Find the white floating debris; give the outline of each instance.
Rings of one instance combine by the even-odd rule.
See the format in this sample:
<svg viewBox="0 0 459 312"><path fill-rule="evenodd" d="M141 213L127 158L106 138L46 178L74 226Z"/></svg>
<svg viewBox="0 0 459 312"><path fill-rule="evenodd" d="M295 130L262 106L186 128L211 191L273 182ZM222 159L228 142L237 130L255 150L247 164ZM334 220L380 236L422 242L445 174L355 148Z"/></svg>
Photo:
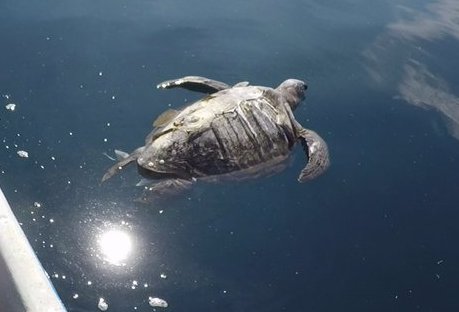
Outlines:
<svg viewBox="0 0 459 312"><path fill-rule="evenodd" d="M88 285L90 285L88 286L92 285L92 281L88 281L87 284Z"/></svg>
<svg viewBox="0 0 459 312"><path fill-rule="evenodd" d="M20 151L17 151L18 156L22 158L28 158L29 156L28 152L27 152L23 150L18 150Z"/></svg>
<svg viewBox="0 0 459 312"><path fill-rule="evenodd" d="M52 219L49 219L49 221L50 223L54 223L54 219L50 218Z"/></svg>
<svg viewBox="0 0 459 312"><path fill-rule="evenodd" d="M103 141L106 142L109 140L106 138L104 138Z"/></svg>
<svg viewBox="0 0 459 312"><path fill-rule="evenodd" d="M53 160L57 159L53 156L51 156L51 160L55 161Z"/></svg>
<svg viewBox="0 0 459 312"><path fill-rule="evenodd" d="M69 132L69 135L72 136L73 134L73 132Z"/></svg>
<svg viewBox="0 0 459 312"><path fill-rule="evenodd" d="M105 300L104 298L99 298L98 307L101 311L106 311L108 308L108 304Z"/></svg>
<svg viewBox="0 0 459 312"><path fill-rule="evenodd" d="M16 105L17 104L11 103L10 103L6 105L5 108L10 111L15 111Z"/></svg>
<svg viewBox="0 0 459 312"><path fill-rule="evenodd" d="M102 76L103 74L103 72L99 72L99 76Z"/></svg>
<svg viewBox="0 0 459 312"><path fill-rule="evenodd" d="M168 303L164 300L160 298L154 297L150 297L148 298L149 302L149 305L153 307L157 307L166 308L168 307Z"/></svg>
<svg viewBox="0 0 459 312"><path fill-rule="evenodd" d="M73 294L72 298L74 299L78 299L79 298L79 294L75 293L76 294Z"/></svg>
<svg viewBox="0 0 459 312"><path fill-rule="evenodd" d="M165 273L161 273L160 276L162 279L167 279L167 275Z"/></svg>
<svg viewBox="0 0 459 312"><path fill-rule="evenodd" d="M34 202L33 205L35 208L40 208L41 207L41 203L37 202Z"/></svg>

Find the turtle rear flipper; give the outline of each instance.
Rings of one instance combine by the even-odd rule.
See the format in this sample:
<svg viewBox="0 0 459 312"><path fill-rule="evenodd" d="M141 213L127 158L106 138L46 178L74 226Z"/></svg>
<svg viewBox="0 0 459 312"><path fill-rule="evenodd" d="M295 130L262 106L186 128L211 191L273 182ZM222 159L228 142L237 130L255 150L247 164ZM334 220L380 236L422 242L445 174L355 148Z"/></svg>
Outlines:
<svg viewBox="0 0 459 312"><path fill-rule="evenodd" d="M115 149L114 151L118 161L120 161L125 159L129 157L129 154L121 150L119 150Z"/></svg>
<svg viewBox="0 0 459 312"><path fill-rule="evenodd" d="M122 159L121 160L107 170L101 181L102 183L109 179L114 175L124 168L124 167L137 160L137 159L140 154L144 149L144 147L140 147L135 150L130 154L128 154L122 151L116 150L115 151L115 155L116 153L118 159Z"/></svg>
<svg viewBox="0 0 459 312"><path fill-rule="evenodd" d="M217 92L222 90L232 88L225 83L204 77L196 76L186 76L181 78L170 80L165 81L157 85L157 89L168 89L180 87L192 91L210 94Z"/></svg>
<svg viewBox="0 0 459 312"><path fill-rule="evenodd" d="M193 185L195 180L177 179L168 179L157 182L150 186L145 188L144 194L139 198L135 201L142 203L149 203L159 199L166 199L170 197L182 194L185 191L191 189L192 185Z"/></svg>
<svg viewBox="0 0 459 312"><path fill-rule="evenodd" d="M233 88L240 87L245 87L249 86L250 83L247 81L243 81L239 82L234 85L233 84Z"/></svg>
<svg viewBox="0 0 459 312"><path fill-rule="evenodd" d="M301 127L301 128L297 130L300 137L303 148L308 158L308 162L305 168L301 172L297 180L302 183L303 182L309 181L319 176L325 172L329 166L330 162L327 144L325 142L316 132Z"/></svg>

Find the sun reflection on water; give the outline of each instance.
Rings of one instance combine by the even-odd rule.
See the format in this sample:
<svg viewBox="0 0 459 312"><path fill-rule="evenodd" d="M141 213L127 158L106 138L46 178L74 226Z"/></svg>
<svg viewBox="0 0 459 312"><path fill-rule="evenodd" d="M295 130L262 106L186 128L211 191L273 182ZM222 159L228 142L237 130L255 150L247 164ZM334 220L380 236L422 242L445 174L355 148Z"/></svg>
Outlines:
<svg viewBox="0 0 459 312"><path fill-rule="evenodd" d="M125 265L132 251L132 240L130 235L126 231L115 229L113 229L108 231L101 234L98 239L98 243L99 245L101 254L104 260L111 264L119 266Z"/></svg>

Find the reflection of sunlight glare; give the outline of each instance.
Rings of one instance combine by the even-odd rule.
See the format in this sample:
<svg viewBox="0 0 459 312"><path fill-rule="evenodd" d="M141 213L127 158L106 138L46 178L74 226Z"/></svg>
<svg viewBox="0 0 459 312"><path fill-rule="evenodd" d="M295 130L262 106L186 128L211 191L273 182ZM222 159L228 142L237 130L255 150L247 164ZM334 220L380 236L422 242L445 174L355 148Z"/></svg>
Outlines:
<svg viewBox="0 0 459 312"><path fill-rule="evenodd" d="M105 260L112 264L117 265L123 265L125 260L127 259L130 253L132 248L132 244L130 236L126 232L119 230L110 230L110 231L103 233L100 237L98 241L100 248L102 254Z"/></svg>

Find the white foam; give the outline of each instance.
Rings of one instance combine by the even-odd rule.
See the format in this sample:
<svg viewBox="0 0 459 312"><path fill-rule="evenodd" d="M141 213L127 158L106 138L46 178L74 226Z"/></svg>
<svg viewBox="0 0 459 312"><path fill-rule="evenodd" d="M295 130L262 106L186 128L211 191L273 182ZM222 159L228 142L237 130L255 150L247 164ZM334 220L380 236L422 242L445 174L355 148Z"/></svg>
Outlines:
<svg viewBox="0 0 459 312"><path fill-rule="evenodd" d="M20 151L17 151L18 156L22 158L28 158L29 156L28 152L27 152L23 150L18 150Z"/></svg>
<svg viewBox="0 0 459 312"><path fill-rule="evenodd" d="M167 308L168 307L168 303L163 299L155 297L150 297L148 298L149 304L150 306L155 307Z"/></svg>
<svg viewBox="0 0 459 312"><path fill-rule="evenodd" d="M99 298L98 307L101 311L106 311L108 308L108 304L105 300L104 298Z"/></svg>
<svg viewBox="0 0 459 312"><path fill-rule="evenodd" d="M10 111L15 111L16 105L17 104L11 103L10 103L6 105L5 108Z"/></svg>

